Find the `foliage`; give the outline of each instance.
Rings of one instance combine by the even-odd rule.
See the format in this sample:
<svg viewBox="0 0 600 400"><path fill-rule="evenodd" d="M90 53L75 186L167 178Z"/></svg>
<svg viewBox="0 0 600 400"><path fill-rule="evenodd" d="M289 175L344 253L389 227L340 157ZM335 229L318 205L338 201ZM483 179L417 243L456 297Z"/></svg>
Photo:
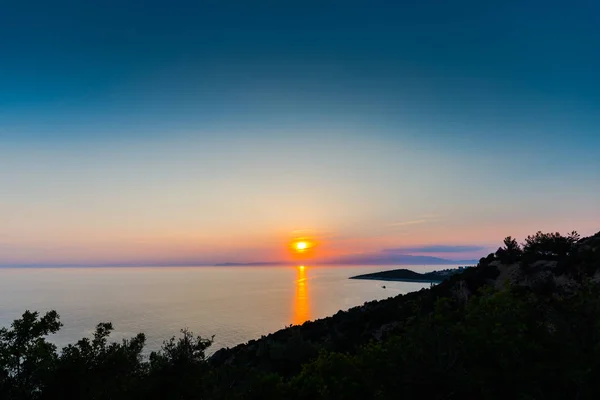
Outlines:
<svg viewBox="0 0 600 400"><path fill-rule="evenodd" d="M517 240L509 236L504 239L504 247L497 250L496 255L501 262L507 264L511 264L517 262L522 257L523 251Z"/></svg>
<svg viewBox="0 0 600 400"><path fill-rule="evenodd" d="M560 259L572 254L576 244L580 240L580 235L574 231L566 236L563 236L559 233L543 233L539 231L534 235L529 236L525 239L525 243L523 245L523 250L526 255L539 257L543 257L547 259Z"/></svg>
<svg viewBox="0 0 600 400"><path fill-rule="evenodd" d="M38 398L49 376L50 370L56 362L56 347L45 340L45 336L57 332L62 325L59 320L59 314L55 311L51 311L40 317L38 312L25 311L21 318L13 322L10 329L0 328L0 398Z"/></svg>
<svg viewBox="0 0 600 400"><path fill-rule="evenodd" d="M84 338L80 340L75 344L65 347L57 361L52 377L45 392L51 398L58 398L115 399L126 398L135 391L146 369L142 362L142 353L145 342L145 335L139 334L130 340L124 340L120 343L108 343L109 336L113 329L112 324L108 323L99 323L91 340Z"/></svg>
<svg viewBox="0 0 600 400"><path fill-rule="evenodd" d="M147 379L148 383L146 387L147 392L145 398L163 398L165 392L174 398L190 398L196 393L201 392L204 384L204 378L208 373L205 351L211 346L213 339L204 339L200 336L196 337L186 329L182 329L182 336L178 340L174 337L164 343L160 351L151 353L149 358Z"/></svg>
<svg viewBox="0 0 600 400"><path fill-rule="evenodd" d="M598 323L585 327L585 341L577 340L570 324L579 322L580 326L590 319L596 322L600 316L600 300L583 291L567 301L550 304L532 293L510 289L498 292L488 290L475 297L460 313L449 315L444 307L420 320L403 334L381 343L365 347L354 356L326 353L305 367L302 373L290 383L297 398L331 399L360 398L392 399L399 398L476 398L495 399L518 398L539 398L562 399L565 393L579 393L587 399L599 395L595 380L599 373L597 357L600 344L600 327ZM579 311L575 314L570 313L574 309Z"/></svg>

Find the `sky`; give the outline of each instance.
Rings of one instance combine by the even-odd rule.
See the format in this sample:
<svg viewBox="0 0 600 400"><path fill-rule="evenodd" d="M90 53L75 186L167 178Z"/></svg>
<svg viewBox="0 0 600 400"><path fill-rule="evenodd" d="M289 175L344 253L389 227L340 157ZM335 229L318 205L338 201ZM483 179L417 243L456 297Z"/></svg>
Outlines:
<svg viewBox="0 0 600 400"><path fill-rule="evenodd" d="M298 236L315 241L314 260L391 253L437 256L458 260L476 258L496 249L508 234L520 239L539 230L594 234L600 227L600 1L361 1L101 1L3 2L0 26L0 265L145 265L273 261L290 259L287 243Z"/></svg>

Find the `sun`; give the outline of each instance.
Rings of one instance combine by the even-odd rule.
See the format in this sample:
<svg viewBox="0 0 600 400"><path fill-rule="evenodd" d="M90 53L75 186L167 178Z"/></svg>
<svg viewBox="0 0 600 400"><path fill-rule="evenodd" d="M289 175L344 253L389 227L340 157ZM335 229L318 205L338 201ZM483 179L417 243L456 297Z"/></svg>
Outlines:
<svg viewBox="0 0 600 400"><path fill-rule="evenodd" d="M306 250L308 247L308 243L304 241L300 241L300 242L295 243L295 246L296 250L301 251Z"/></svg>
<svg viewBox="0 0 600 400"><path fill-rule="evenodd" d="M303 238L297 238L290 243L290 250L294 253L298 255L307 255L308 253L312 253L313 249L316 246L314 241Z"/></svg>

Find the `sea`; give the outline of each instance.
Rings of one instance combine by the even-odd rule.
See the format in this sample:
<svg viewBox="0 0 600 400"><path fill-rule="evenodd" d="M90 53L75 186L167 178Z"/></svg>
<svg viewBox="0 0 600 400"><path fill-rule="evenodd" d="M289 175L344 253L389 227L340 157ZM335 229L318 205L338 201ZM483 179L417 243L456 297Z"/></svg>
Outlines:
<svg viewBox="0 0 600 400"><path fill-rule="evenodd" d="M325 317L372 300L379 300L430 287L429 283L393 282L348 279L356 275L404 267L421 273L455 266L306 266L148 267L43 268L0 268L0 327L7 327L26 310L43 312L57 310L64 327L48 339L61 348L84 337L90 337L99 322L112 322L114 329L111 339L116 342L143 332L147 337L146 353L160 348L164 341L179 334L183 327L202 337L214 337L214 342L208 352L210 354L223 347L231 347L290 326Z"/></svg>

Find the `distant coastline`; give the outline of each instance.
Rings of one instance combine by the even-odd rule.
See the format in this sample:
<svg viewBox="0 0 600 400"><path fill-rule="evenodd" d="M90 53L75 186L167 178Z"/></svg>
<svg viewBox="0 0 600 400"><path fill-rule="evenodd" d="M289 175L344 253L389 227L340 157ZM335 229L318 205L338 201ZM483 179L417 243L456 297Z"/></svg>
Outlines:
<svg viewBox="0 0 600 400"><path fill-rule="evenodd" d="M228 262L226 263L222 263L214 264L213 266L221 267L240 266L285 266L296 265L288 262L256 262L244 263Z"/></svg>
<svg viewBox="0 0 600 400"><path fill-rule="evenodd" d="M351 277L348 279L368 280L391 281L403 282L414 283L439 283L444 280L424 279L417 279L403 278L381 277L358 276L354 276L356 277Z"/></svg>
<svg viewBox="0 0 600 400"><path fill-rule="evenodd" d="M359 275L348 278L350 279L376 280L387 281L396 281L422 283L439 283L443 281L447 278L457 273L463 272L467 267L458 267L460 268L449 269L424 273L418 273L414 271L406 269L399 269L391 270Z"/></svg>

